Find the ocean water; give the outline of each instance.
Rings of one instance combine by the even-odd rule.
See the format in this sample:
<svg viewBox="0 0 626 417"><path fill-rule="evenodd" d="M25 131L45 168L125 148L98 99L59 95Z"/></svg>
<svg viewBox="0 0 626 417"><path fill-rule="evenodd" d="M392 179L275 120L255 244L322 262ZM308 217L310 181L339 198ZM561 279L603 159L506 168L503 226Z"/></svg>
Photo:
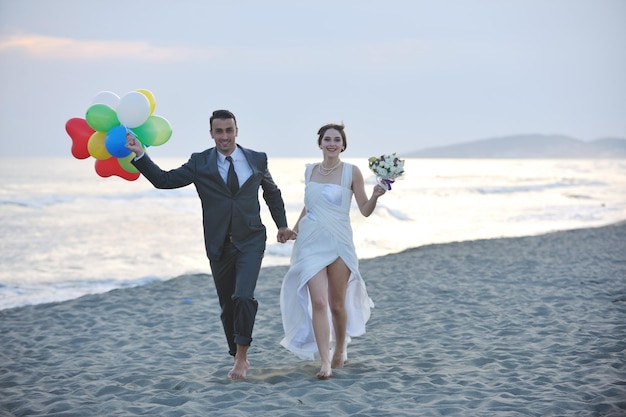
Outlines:
<svg viewBox="0 0 626 417"><path fill-rule="evenodd" d="M190 273L211 273L204 249L200 203L193 186L175 190L156 190L142 176L136 181L98 177L94 170L93 161L68 158L0 158L0 228L1 232L0 309L71 299L87 294L163 280ZM357 252L360 258L371 258L423 245L491 238L533 235L560 230L600 226L626 220L626 160L514 160L406 159L406 173L379 202L377 209L368 219L361 216L355 204L351 215ZM304 165L317 159L270 159L270 169L284 196L290 227L296 221L303 205ZM262 203L262 217L268 229L268 243L263 266L288 265L292 244L276 243L276 230L266 207ZM360 167L365 177L368 195L376 180L367 168L367 159L347 159ZM187 158L154 158L165 169L178 167Z"/></svg>

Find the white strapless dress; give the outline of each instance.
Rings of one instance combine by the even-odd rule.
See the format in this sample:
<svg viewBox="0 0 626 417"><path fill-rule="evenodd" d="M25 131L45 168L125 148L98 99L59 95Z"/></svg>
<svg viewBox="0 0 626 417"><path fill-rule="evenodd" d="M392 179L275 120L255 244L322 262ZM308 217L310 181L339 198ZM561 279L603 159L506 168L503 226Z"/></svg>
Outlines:
<svg viewBox="0 0 626 417"><path fill-rule="evenodd" d="M312 325L311 303L307 283L314 275L340 257L351 271L346 295L347 325L346 345L350 342L352 337L363 335L370 316L370 309L375 306L367 293L365 284L358 270L358 260L353 241L353 235L349 216L352 198L352 165L344 163L341 184L323 184L310 181L313 164L307 165L305 173L305 200L306 214L300 221L298 235L293 248L290 267L283 280L280 296L280 303L282 320L285 335L280 344L302 359L314 359L318 352ZM331 347L334 342L334 334L331 334ZM344 358L348 350L344 348Z"/></svg>

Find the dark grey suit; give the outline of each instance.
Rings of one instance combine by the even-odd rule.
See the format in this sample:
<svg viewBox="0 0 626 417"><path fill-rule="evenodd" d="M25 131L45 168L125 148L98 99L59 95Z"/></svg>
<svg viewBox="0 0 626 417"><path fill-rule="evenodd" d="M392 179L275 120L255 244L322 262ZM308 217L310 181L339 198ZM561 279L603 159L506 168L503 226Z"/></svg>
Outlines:
<svg viewBox="0 0 626 417"><path fill-rule="evenodd" d="M252 339L252 330L257 308L254 292L266 243L266 229L261 220L259 198L259 187L263 188L263 197L278 228L287 227L287 222L282 195L269 173L266 154L250 150L237 145L243 152L252 170L252 175L239 189L237 193L233 195L219 173L217 162L217 150L213 148L191 155L190 159L180 167L169 171L162 170L146 155L132 163L157 189L172 189L194 184L202 204L205 245L222 310L221 316L231 356L236 354L236 344L249 345Z"/></svg>

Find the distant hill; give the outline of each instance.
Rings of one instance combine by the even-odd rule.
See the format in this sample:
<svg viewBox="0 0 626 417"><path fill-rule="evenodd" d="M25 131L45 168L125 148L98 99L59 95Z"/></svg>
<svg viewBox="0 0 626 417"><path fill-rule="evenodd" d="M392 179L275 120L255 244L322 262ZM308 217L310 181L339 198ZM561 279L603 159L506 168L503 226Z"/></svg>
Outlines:
<svg viewBox="0 0 626 417"><path fill-rule="evenodd" d="M592 141L582 141L571 137L559 135L550 135L528 134L493 138L446 146L429 148L402 155L409 158L524 158L547 159L615 158L626 158L626 139L620 138L605 138Z"/></svg>

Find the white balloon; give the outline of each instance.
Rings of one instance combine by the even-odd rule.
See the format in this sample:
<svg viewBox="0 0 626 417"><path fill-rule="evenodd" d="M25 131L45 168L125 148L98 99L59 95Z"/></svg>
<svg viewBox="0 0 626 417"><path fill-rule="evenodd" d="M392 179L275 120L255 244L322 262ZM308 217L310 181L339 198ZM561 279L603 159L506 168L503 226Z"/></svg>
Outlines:
<svg viewBox="0 0 626 417"><path fill-rule="evenodd" d="M136 91L132 91L122 96L116 109L118 119L122 125L131 128L137 127L143 124L147 120L150 115L150 103L147 97L143 94Z"/></svg>
<svg viewBox="0 0 626 417"><path fill-rule="evenodd" d="M101 91L92 99L92 104L104 104L114 109L118 106L120 99L118 95L112 92L108 91Z"/></svg>

